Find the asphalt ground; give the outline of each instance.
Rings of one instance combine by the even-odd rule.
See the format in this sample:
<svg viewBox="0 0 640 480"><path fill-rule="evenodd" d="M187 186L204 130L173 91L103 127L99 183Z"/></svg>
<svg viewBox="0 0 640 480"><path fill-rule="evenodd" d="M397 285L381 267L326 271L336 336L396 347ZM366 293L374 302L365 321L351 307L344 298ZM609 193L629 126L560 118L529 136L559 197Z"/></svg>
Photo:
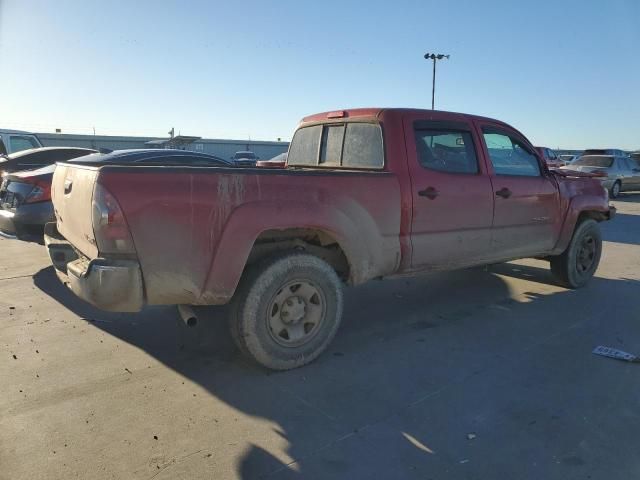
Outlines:
<svg viewBox="0 0 640 480"><path fill-rule="evenodd" d="M594 346L605 345L640 355L640 195L624 194L616 204L619 216L602 225L605 241L601 265L591 284L574 292L554 285L546 262L530 260L408 279L377 281L346 291L346 308L342 328L328 351L313 364L291 372L273 373L244 361L233 346L225 325L225 308L202 308L200 325L190 330L178 320L174 307L149 308L138 314L107 314L79 301L59 283L41 244L0 239L0 479L253 479L628 479L640 477L640 365L592 355Z"/></svg>

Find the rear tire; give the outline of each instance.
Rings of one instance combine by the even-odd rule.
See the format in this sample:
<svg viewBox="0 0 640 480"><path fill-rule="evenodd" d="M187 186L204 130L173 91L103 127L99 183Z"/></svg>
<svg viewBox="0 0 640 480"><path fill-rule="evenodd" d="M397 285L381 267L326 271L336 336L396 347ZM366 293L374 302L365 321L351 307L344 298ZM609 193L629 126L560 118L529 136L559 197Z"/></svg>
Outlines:
<svg viewBox="0 0 640 480"><path fill-rule="evenodd" d="M611 198L617 198L619 195L621 191L621 185L620 181L616 181L612 186L609 192L610 199Z"/></svg>
<svg viewBox="0 0 640 480"><path fill-rule="evenodd" d="M271 258L250 268L243 278L232 303L230 318L230 330L236 344L243 354L269 369L286 370L302 366L312 361L322 353L333 339L340 325L343 307L342 287L339 279L332 267L317 257L304 253L290 253Z"/></svg>
<svg viewBox="0 0 640 480"><path fill-rule="evenodd" d="M567 288L574 289L584 286L593 276L598 267L602 250L602 241L600 229L598 223L592 219L588 219L577 225L569 245L562 255L551 257L551 272L559 284Z"/></svg>

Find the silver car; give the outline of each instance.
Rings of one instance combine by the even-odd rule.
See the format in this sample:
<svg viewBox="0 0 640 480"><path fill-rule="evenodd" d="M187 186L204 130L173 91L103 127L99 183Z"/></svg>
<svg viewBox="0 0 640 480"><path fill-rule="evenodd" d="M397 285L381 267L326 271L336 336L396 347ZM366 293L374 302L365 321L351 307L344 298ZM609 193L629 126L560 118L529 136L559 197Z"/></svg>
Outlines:
<svg viewBox="0 0 640 480"><path fill-rule="evenodd" d="M562 170L568 170L602 174L599 178L602 182L603 186L608 190L611 198L616 198L623 191L640 191L640 166L632 157L617 155L583 155L569 165L561 167Z"/></svg>

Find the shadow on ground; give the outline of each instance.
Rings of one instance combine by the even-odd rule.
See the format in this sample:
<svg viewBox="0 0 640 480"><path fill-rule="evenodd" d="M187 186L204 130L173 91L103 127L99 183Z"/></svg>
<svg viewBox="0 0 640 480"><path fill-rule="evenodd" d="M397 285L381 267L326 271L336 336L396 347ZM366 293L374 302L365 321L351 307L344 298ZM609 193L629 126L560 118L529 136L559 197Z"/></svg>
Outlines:
<svg viewBox="0 0 640 480"><path fill-rule="evenodd" d="M332 446L336 439L348 438L457 382L462 382L498 366L504 369L505 361L550 333L570 328L599 303L593 297L605 294L610 302L621 302L638 289L638 281L596 279L580 293L561 290L546 294L532 293L524 299L515 298L503 276L545 284L553 282L545 263L537 267L511 264L405 279L372 282L366 286L348 289L343 325L333 345L318 361L302 369L281 373L268 372L243 360L234 348L225 324L225 307L200 308L201 321L195 329L183 326L173 307L153 307L136 314L115 314L102 312L79 300L59 282L52 267L41 270L34 277L35 285L71 311L112 335L145 351L170 368L200 385L213 395L246 414L276 422L289 445L287 456L297 460L294 470L260 446L254 445L237 464L238 474L245 479L267 476L282 478L355 478L379 475L383 478L423 478L427 474L446 475L447 463L436 466L419 444L398 435L391 449L370 444L361 451L335 450ZM307 404L304 409L279 408L293 399ZM406 454L416 466L411 472L396 470L406 463ZM494 392L496 403L503 401L508 392ZM391 451L400 451L401 458L389 457ZM557 315L564 310L575 314Z"/></svg>

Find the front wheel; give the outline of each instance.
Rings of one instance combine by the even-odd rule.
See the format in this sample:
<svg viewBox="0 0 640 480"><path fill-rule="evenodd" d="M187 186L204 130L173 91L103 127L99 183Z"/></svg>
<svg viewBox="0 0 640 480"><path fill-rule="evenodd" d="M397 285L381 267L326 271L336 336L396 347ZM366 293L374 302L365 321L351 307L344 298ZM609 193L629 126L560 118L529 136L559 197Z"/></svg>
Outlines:
<svg viewBox="0 0 640 480"><path fill-rule="evenodd" d="M303 253L292 253L272 258L251 268L244 277L235 296L231 310L230 327L233 338L242 353L269 369L286 370L302 366L314 360L324 351L335 335L340 324L343 306L341 283L333 268L317 257Z"/></svg>
<svg viewBox="0 0 640 480"><path fill-rule="evenodd" d="M551 271L558 283L564 287L573 289L582 287L592 278L599 264L602 250L602 239L600 229L598 224L595 220L589 219L579 224L575 230L570 243L566 250L559 256L551 257Z"/></svg>

